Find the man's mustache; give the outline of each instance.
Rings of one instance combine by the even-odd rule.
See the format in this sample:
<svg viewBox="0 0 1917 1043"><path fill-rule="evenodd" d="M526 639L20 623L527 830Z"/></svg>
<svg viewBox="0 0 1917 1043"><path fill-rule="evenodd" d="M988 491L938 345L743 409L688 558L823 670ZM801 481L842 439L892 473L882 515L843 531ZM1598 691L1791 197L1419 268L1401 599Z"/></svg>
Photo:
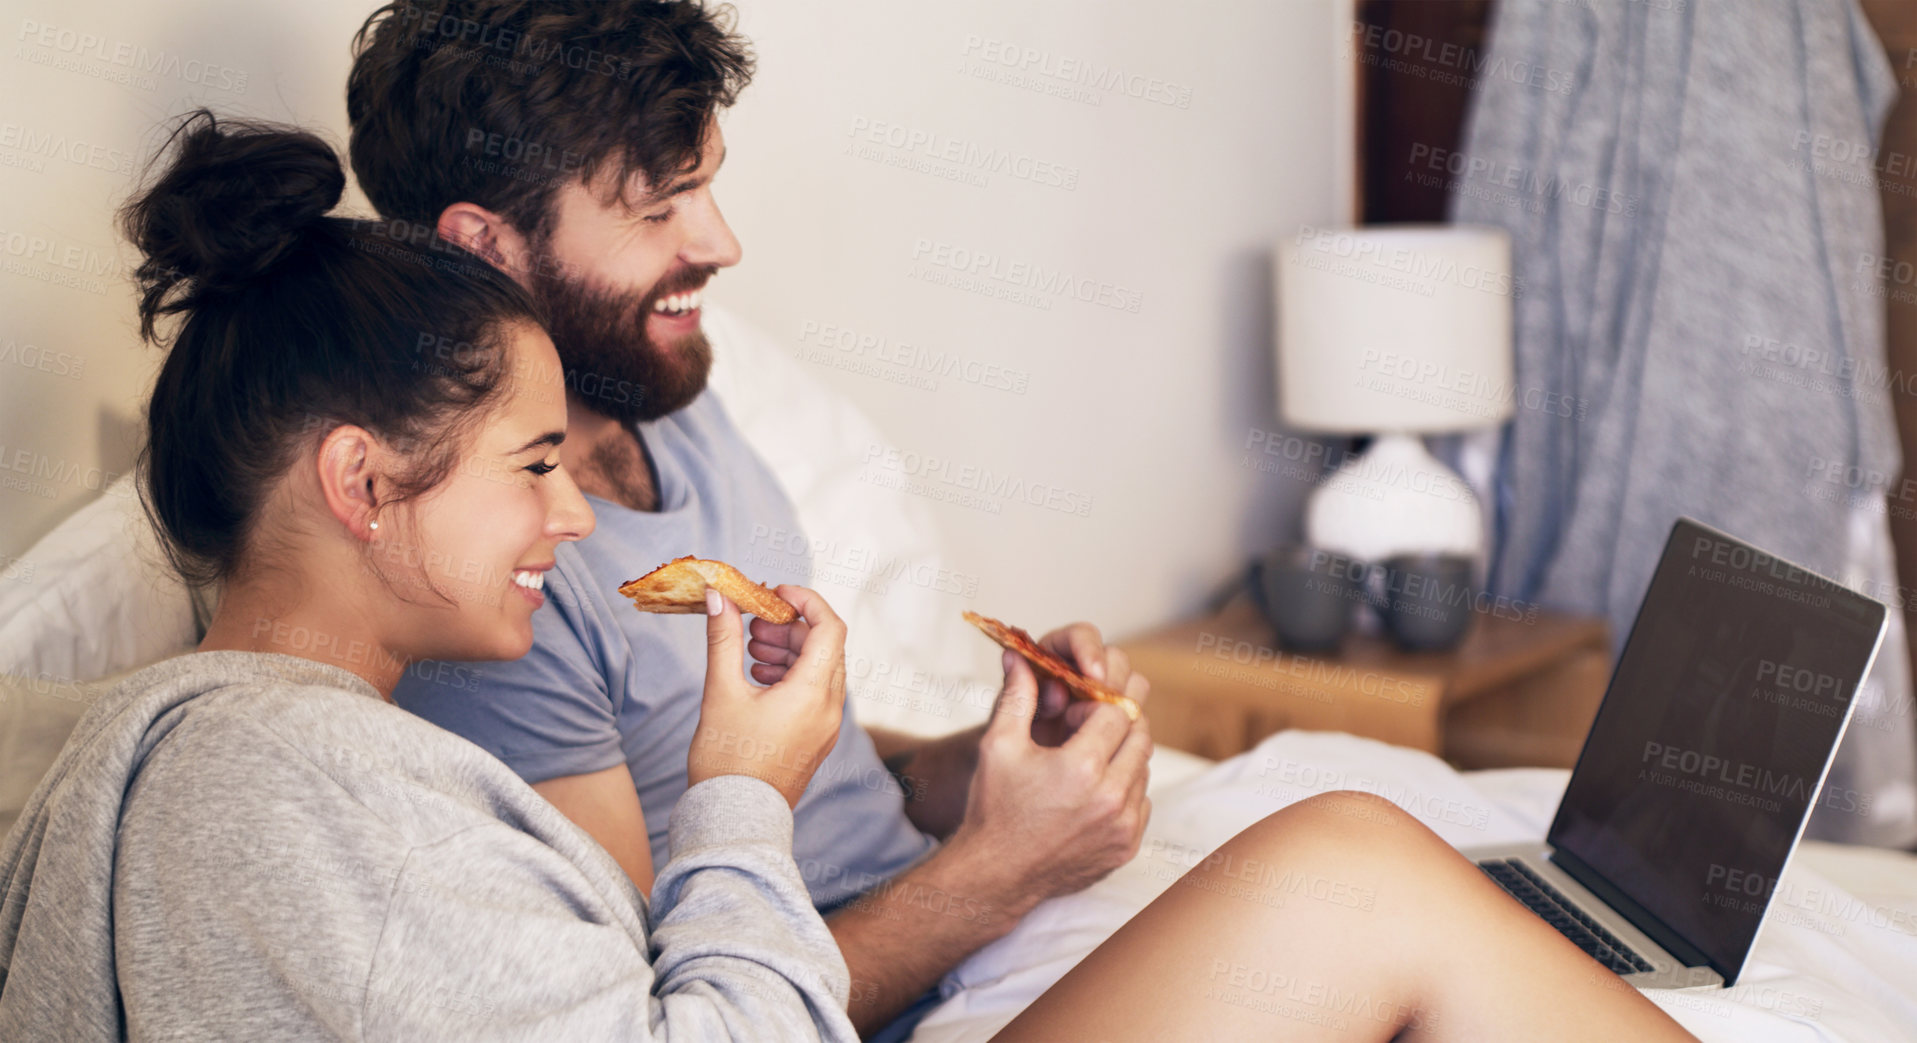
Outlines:
<svg viewBox="0 0 1917 1043"><path fill-rule="evenodd" d="M676 270L663 277L646 296L643 303L649 311L652 303L662 297L698 290L705 286L718 271L717 266L695 266Z"/></svg>

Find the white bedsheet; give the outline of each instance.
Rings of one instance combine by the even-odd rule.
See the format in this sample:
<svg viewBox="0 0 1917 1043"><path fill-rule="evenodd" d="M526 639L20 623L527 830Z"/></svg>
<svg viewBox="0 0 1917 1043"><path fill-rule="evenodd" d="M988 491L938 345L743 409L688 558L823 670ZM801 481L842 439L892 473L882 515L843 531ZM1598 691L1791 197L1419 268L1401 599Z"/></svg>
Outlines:
<svg viewBox="0 0 1917 1043"><path fill-rule="evenodd" d="M1416 815L1457 846L1540 839L1568 777L1564 771L1530 770L1461 774L1430 755L1343 734L1283 732L1246 754L1154 793L1154 821L1138 858L1085 892L1046 903L1010 934L976 954L946 978L943 1003L922 1022L913 1039L919 1043L964 1043L987 1039L1203 855L1244 827L1294 800L1327 790L1348 787L1380 793ZM1846 879L1865 881L1866 897L1851 893L1821 872L1816 850L1808 848L1787 871L1749 967L1735 989L1700 992L1650 991L1651 998L1707 1043L1917 1041L1917 868L1917 859L1874 852L1844 871Z"/></svg>

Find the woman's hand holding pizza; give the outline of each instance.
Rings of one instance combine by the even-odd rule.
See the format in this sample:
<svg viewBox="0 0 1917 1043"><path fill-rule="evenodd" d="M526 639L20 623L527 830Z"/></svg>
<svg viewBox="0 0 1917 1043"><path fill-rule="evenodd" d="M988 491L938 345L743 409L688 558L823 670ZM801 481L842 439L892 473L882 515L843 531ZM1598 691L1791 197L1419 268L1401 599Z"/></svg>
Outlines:
<svg viewBox="0 0 1917 1043"><path fill-rule="evenodd" d="M708 591L708 664L700 719L688 758L689 786L722 774L741 774L766 780L795 807L814 773L835 745L841 723L845 691L844 649L846 626L819 594L806 588L785 584L776 593L796 609L799 619L780 625L754 619L754 677L771 686L760 688L748 681L740 668L746 648L740 609L713 589Z"/></svg>

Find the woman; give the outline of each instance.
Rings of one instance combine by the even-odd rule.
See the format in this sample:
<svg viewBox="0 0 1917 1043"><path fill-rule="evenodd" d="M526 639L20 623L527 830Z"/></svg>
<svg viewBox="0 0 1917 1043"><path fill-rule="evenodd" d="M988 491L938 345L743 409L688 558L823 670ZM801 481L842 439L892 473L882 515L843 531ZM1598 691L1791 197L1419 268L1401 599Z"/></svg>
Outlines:
<svg viewBox="0 0 1917 1043"><path fill-rule="evenodd" d="M525 653L555 545L591 532L590 511L556 462L565 406L557 358L514 285L459 250L398 243L379 226L327 217L344 184L336 158L317 138L268 128L222 126L203 113L184 126L171 168L128 209L128 231L143 250L143 332L170 314L184 317L151 400L144 495L179 568L225 591L200 651L139 673L92 708L0 853L0 1039L162 1036L234 1038L851 1039L846 970L790 859L790 810L838 732L844 627L813 592L781 587L805 618L785 628L755 624L767 689L745 682L738 610L709 604L710 663L685 795L672 813L671 855L646 903L616 862L494 758L383 700L412 662L513 657ZM1240 834L1094 952L1005 1030L1008 1039L1684 1039L1661 1012L1512 902L1414 819L1374 796L1335 793L1290 806ZM1328 879L1376 896L1363 908L1321 901L1244 902L1227 876L1255 862L1260 879ZM1008 658L1006 701L1030 707L1038 694L1028 666Z"/></svg>
<svg viewBox="0 0 1917 1043"><path fill-rule="evenodd" d="M379 225L327 217L345 183L333 150L311 135L221 123L203 112L180 128L170 168L125 211L130 238L143 250L141 328L151 338L163 316L182 317L150 402L142 494L176 564L192 579L220 581L223 596L199 651L141 671L90 709L0 855L0 1039L183 1038L855 1038L844 1013L847 973L790 857L791 812L810 774L766 769L820 761L838 734L844 626L810 590L781 588L806 622L781 629L798 661L762 690L744 679L740 616L730 605L709 616L713 653L687 791L671 821L673 859L658 876L649 908L614 861L492 756L386 702L400 674L416 661L498 659L525 654L556 545L591 532L591 511L557 463L566 406L559 361L520 289L481 261L451 249L417 249ZM738 749L783 751L775 762L740 760Z"/></svg>

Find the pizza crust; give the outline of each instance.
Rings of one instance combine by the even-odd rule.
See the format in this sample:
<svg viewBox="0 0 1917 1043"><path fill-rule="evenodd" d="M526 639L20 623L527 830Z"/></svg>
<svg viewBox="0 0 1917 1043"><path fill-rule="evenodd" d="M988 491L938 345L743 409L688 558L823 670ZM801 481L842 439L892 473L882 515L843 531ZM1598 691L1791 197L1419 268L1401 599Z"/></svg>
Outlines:
<svg viewBox="0 0 1917 1043"><path fill-rule="evenodd" d="M1109 703L1118 707L1135 723L1143 713L1137 702L1110 686L1084 676L1071 664L1037 643L1027 631L968 610L963 612L963 618L977 627L998 644L1027 659L1038 673L1058 680L1076 697Z"/></svg>
<svg viewBox="0 0 1917 1043"><path fill-rule="evenodd" d="M721 561L685 556L673 560L618 588L641 612L705 614L707 588L715 589L746 612L775 623L788 623L799 617L797 611L770 589L748 579L735 568Z"/></svg>

